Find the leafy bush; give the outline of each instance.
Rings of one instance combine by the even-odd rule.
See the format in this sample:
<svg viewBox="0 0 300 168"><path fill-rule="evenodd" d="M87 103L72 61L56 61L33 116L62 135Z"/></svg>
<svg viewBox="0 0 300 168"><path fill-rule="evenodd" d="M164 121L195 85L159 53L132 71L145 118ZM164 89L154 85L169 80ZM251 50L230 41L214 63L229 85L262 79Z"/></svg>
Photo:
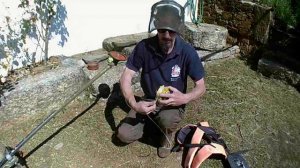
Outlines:
<svg viewBox="0 0 300 168"><path fill-rule="evenodd" d="M283 23L288 24L286 25L297 26L300 22L300 2L296 0L262 0L261 3L264 4L265 4L274 8L275 16L278 19Z"/></svg>

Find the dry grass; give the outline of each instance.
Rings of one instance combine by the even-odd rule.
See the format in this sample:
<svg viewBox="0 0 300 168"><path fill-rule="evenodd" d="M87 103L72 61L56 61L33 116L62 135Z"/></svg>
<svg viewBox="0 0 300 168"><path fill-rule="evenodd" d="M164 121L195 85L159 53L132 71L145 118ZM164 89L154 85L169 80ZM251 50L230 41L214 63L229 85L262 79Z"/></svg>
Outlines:
<svg viewBox="0 0 300 168"><path fill-rule="evenodd" d="M206 80L207 84L207 92L201 103L195 101L195 106L199 110L190 109L191 113L197 112L197 114L191 114L191 118L188 122L191 122L192 118L203 118L211 123L224 137L229 147L233 151L237 151L247 149L253 149L245 155L252 167L299 167L300 163L298 156L300 149L294 147L299 146L300 140L299 133L300 119L299 115L300 109L300 94L293 88L278 81L266 78L249 69L243 62L237 59L234 59L206 66L207 74Z"/></svg>
<svg viewBox="0 0 300 168"><path fill-rule="evenodd" d="M234 151L253 149L244 155L252 167L300 167L299 154L300 98L300 94L293 88L278 81L268 79L250 70L240 59L233 59L209 64L205 66L207 72L206 77L207 92L203 98L188 105L185 118L182 125L189 123L196 123L201 120L206 120L222 134L229 148ZM180 167L180 153L174 154L165 159L158 158L154 147L138 142L122 147L114 145L111 140L113 132L105 117L105 103L101 101L85 112L91 102L75 102L67 108L65 113L60 114L48 124L30 141L22 149L27 156L27 163L29 167L53 167L57 168L76 167ZM1 129L0 143L10 146L16 145L44 116L33 116L31 120L17 123L12 127ZM116 124L127 114L119 108L114 108L111 112ZM219 161L209 160L203 164L203 167L222 167Z"/></svg>

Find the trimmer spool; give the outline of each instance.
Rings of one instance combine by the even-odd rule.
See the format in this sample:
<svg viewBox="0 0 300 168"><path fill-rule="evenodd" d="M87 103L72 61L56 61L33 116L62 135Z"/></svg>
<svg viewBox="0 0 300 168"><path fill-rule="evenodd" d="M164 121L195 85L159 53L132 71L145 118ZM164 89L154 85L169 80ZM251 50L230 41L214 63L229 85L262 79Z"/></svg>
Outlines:
<svg viewBox="0 0 300 168"><path fill-rule="evenodd" d="M23 166L19 163L22 162L19 160L25 160L21 158L23 157L23 153L20 151L18 151L15 155L11 156L10 154L13 149L12 147L5 146L2 144L0 144L0 159L5 158L7 159L6 163L2 165L0 162L0 168L9 168L13 167L16 168L20 168Z"/></svg>

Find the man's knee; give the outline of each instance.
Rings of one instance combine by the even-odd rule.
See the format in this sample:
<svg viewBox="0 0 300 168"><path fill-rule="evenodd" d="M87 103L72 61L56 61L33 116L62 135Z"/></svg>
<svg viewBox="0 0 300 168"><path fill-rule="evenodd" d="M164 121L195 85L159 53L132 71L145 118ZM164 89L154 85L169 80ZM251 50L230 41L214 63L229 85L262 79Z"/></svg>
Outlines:
<svg viewBox="0 0 300 168"><path fill-rule="evenodd" d="M183 112L177 109L171 109L169 110L165 110L160 112L159 117L158 115L157 119L161 126L162 127L171 131L175 131L177 128L180 122L183 118Z"/></svg>
<svg viewBox="0 0 300 168"><path fill-rule="evenodd" d="M142 129L138 128L134 128L131 126L127 124L122 124L118 129L118 130L116 135L119 140L125 143L131 143L141 138L143 134Z"/></svg>

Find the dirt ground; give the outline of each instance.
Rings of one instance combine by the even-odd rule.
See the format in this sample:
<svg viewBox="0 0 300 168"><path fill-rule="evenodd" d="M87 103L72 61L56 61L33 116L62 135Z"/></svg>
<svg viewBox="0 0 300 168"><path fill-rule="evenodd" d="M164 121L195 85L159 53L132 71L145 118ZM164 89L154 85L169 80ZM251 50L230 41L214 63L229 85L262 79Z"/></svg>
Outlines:
<svg viewBox="0 0 300 168"><path fill-rule="evenodd" d="M253 71L242 61L237 58L205 65L207 92L202 99L189 104L186 109L185 118L181 125L189 123L195 124L202 120L206 120L222 135L231 151L251 150L244 155L251 167L300 167L299 153L300 135L299 127L300 123L300 94L292 87L275 80L268 79ZM138 141L125 146L121 146L113 140L113 134L117 125L126 114L122 105L109 105L103 100L88 99L84 101L76 101L71 104L61 113L53 119L42 129L22 148L26 161L26 166L32 168L59 168L118 167L160 167L173 168L180 167L182 152L173 153L168 158L162 159L157 156L155 147L150 145L145 141ZM13 147L17 144L38 124L45 118L46 113L26 119L21 118L1 126L0 143ZM219 160L208 160L200 167L223 167ZM114 103L120 103L119 98ZM189 83L190 90L193 83Z"/></svg>

